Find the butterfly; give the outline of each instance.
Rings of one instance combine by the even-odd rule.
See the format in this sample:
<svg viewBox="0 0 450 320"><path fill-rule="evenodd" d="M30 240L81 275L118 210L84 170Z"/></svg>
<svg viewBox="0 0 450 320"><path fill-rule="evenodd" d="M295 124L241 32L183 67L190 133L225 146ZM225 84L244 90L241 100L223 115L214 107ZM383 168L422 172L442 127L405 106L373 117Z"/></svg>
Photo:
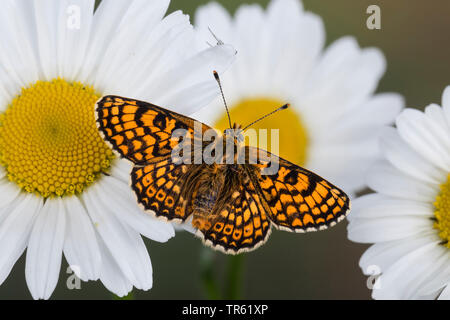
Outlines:
<svg viewBox="0 0 450 320"><path fill-rule="evenodd" d="M177 130L182 130L195 139L187 140L190 147L194 148L199 135L195 130L195 120L177 113L149 103L119 96L105 96L97 102L96 109L97 125L100 133L108 144L122 157L134 163L131 173L131 186L142 209L155 216L171 222L190 223L197 231L197 235L203 239L204 244L228 254L236 254L256 249L266 242L271 232L271 227L287 231L300 233L304 232L322 230L334 225L345 217L350 207L349 197L340 189L314 173L267 152L270 157L259 157L260 149L244 145L239 136L231 136L225 131L223 137L232 141L235 150L241 150L245 160L243 164L229 164L225 161L218 161L210 164L204 163L186 163L173 160L173 152L183 138L176 139L171 136ZM212 127L199 123L200 137ZM274 166L279 169L266 175L265 170ZM206 146L205 142L197 144L203 151ZM257 160L253 163L247 161L255 155ZM239 129L239 125L234 125L233 129Z"/></svg>

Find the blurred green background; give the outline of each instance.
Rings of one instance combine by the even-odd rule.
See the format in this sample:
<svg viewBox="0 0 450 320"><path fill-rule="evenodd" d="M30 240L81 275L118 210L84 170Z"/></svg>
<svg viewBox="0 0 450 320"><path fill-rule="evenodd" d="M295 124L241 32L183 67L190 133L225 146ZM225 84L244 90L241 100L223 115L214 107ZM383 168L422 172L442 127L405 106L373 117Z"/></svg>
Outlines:
<svg viewBox="0 0 450 320"><path fill-rule="evenodd" d="M365 0L303 0L305 8L323 17L327 33L327 43L345 35L354 35L362 47L377 46L384 52L388 63L388 69L379 86L379 91L394 91L405 95L407 106L422 109L430 103L440 103L443 90L450 81L450 2L446 0L422 1L400 0L369 1ZM370 292L366 286L366 280L358 266L358 261L366 246L350 242L346 236L346 221L329 230L310 234L294 234L274 231L269 241L264 246L252 253L246 254L243 263L243 274L241 284L241 297L249 299L370 299ZM134 290L133 295L135 299L199 299L208 297L202 283L201 273L204 250L200 241L190 234L182 232L165 244L147 241L154 269L154 285L152 290L145 292ZM61 278L52 299L112 299L111 294L98 282L82 283L82 290L70 290L66 289L67 265L64 261L61 271ZM5 283L0 286L0 299L30 299L24 276L24 257L22 257ZM218 280L220 286L226 287L228 258L218 252L212 256L213 262L211 272ZM368 30L366 26L366 8L372 4L380 5L382 14L382 30ZM208 2L207 0L172 0L170 11L181 9L193 17L197 7ZM269 0L253 1L221 0L222 4L233 13L240 4L247 3L258 3L265 7Z"/></svg>

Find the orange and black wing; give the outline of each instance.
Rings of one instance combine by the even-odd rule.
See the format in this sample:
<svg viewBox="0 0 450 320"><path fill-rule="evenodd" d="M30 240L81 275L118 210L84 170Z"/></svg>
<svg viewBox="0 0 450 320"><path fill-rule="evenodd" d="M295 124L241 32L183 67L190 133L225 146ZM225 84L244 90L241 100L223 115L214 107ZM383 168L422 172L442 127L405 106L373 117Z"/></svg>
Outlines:
<svg viewBox="0 0 450 320"><path fill-rule="evenodd" d="M269 153L264 151L270 159L262 159L258 156L257 163L246 166L250 176L258 188L259 193L267 205L269 217L276 227L287 231L300 232L322 230L334 225L346 217L350 209L350 201L347 195L340 189L316 174ZM247 147L248 154L260 153L258 148ZM267 170L269 167L278 168L275 173Z"/></svg>
<svg viewBox="0 0 450 320"><path fill-rule="evenodd" d="M263 202L249 176L245 174L236 178L241 182L235 185L237 190L225 191L228 196L220 200L208 217L194 217L192 223L193 226L198 229L197 235L203 238L204 243L209 246L228 254L236 254L251 251L256 249L263 244L269 237L271 229L271 224L263 205Z"/></svg>
<svg viewBox="0 0 450 320"><path fill-rule="evenodd" d="M174 139L172 135L176 129L184 129L193 143L194 139L194 126L195 120L149 103L132 99L115 96L106 96L97 102L96 110L97 124L100 132L104 138L112 147L116 151L123 157L131 161L135 164L140 165L162 161L170 157L173 150L179 143L181 139ZM201 124L202 133L210 127Z"/></svg>
<svg viewBox="0 0 450 320"><path fill-rule="evenodd" d="M164 160L159 162L140 167L134 167L131 174L131 185L136 195L138 204L146 211L151 211L158 217L169 221L184 222L190 214L188 206L189 200L189 193L183 192L189 179L191 165L180 164L180 165L173 164L170 160Z"/></svg>

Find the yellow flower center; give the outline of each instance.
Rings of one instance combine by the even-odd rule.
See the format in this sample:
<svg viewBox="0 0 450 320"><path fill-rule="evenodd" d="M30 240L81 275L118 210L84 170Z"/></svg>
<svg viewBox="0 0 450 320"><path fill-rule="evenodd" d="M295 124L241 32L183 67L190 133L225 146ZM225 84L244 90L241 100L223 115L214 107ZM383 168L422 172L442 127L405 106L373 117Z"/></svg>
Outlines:
<svg viewBox="0 0 450 320"><path fill-rule="evenodd" d="M446 247L450 248L450 175L449 175L446 182L440 186L441 191L439 195L438 195L434 204L436 209L435 212L436 221L433 226L439 231L439 235L445 243Z"/></svg>
<svg viewBox="0 0 450 320"><path fill-rule="evenodd" d="M45 198L55 196L66 196L80 193L109 169L114 156L112 152L104 142L97 131L94 114L94 106L99 97L92 87L87 87L79 83L70 83L64 80L58 79L50 82L43 82L39 81L28 88L23 88L21 94L16 97L0 117L0 162L5 168L9 180L15 183L27 192L37 194Z"/></svg>
<svg viewBox="0 0 450 320"><path fill-rule="evenodd" d="M307 159L308 139L307 132L300 116L291 108L281 111L253 125L252 128L256 129L258 134L258 141L260 141L259 133L259 129L267 129L267 151L271 152L273 143L278 143L279 149L279 156L298 165L304 165ZM278 100L268 98L250 99L242 101L229 109L233 121L244 126L271 112L276 108L286 104ZM225 112L216 123L214 127L225 131L229 126L227 116ZM279 141L272 141L271 136L271 129L279 129ZM257 144L252 146L258 147Z"/></svg>

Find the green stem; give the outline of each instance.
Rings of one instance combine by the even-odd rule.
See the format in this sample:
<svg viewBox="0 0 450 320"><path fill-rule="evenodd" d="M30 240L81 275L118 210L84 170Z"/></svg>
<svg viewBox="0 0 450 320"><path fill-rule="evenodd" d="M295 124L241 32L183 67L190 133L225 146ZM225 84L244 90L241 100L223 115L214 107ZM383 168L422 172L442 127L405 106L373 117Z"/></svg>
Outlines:
<svg viewBox="0 0 450 320"><path fill-rule="evenodd" d="M201 253L201 277L203 286L206 292L207 299L214 300L218 300L221 298L220 291L217 284L214 273L214 268L215 252L208 248L203 247Z"/></svg>
<svg viewBox="0 0 450 320"><path fill-rule="evenodd" d="M243 254L239 254L241 255L229 256L228 259L227 282L225 297L228 300L236 300L242 298L243 280L243 270L245 259Z"/></svg>

